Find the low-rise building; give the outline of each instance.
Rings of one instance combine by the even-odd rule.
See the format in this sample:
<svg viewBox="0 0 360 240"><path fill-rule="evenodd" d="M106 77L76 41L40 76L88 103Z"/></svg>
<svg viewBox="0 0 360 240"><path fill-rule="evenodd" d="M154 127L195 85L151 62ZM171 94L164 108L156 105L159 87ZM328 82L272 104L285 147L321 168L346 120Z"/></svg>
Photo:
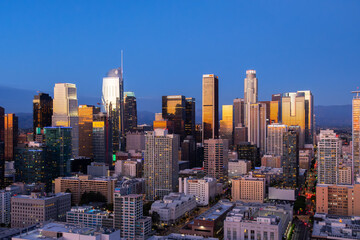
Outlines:
<svg viewBox="0 0 360 240"><path fill-rule="evenodd" d="M247 174L251 169L251 162L247 160L229 160L228 163L228 177L231 178L238 177Z"/></svg>
<svg viewBox="0 0 360 240"><path fill-rule="evenodd" d="M253 202L257 202L261 203L264 202L266 186L264 178L255 178L251 176L244 176L246 177L235 178L237 179L232 179L232 200L235 201Z"/></svg>
<svg viewBox="0 0 360 240"><path fill-rule="evenodd" d="M189 235L193 235L207 237L221 237L217 234L222 231L223 225L224 220L228 212L233 208L235 204L229 201L221 200L207 211L203 213L198 216L192 221L184 226L180 231L181 234Z"/></svg>
<svg viewBox="0 0 360 240"><path fill-rule="evenodd" d="M276 168L281 168L281 156L265 155L261 158L261 166L265 167Z"/></svg>
<svg viewBox="0 0 360 240"><path fill-rule="evenodd" d="M11 227L26 227L38 223L44 222L50 220L61 221L65 221L66 217L66 212L71 209L71 193L59 193L52 195L44 196L39 193L34 192L29 195L19 195L11 197Z"/></svg>
<svg viewBox="0 0 360 240"><path fill-rule="evenodd" d="M191 212L197 205L196 200L194 195L186 195L183 193L171 193L163 197L163 200L157 200L152 204L150 212L151 214L156 212L160 217L160 221L167 224L176 222L182 218L185 214Z"/></svg>
<svg viewBox="0 0 360 240"><path fill-rule="evenodd" d="M190 177L188 178L179 178L179 191L180 193L184 193L187 195L193 195L196 197L196 201L199 206L207 206L209 203L211 199L215 198L215 197L217 193L217 182L215 178L207 177L206 177L199 179L198 179Z"/></svg>
<svg viewBox="0 0 360 240"><path fill-rule="evenodd" d="M142 171L142 162L137 160L133 160L127 159L129 160L120 160L116 161L115 166L115 174L119 176L134 177L141 177Z"/></svg>
<svg viewBox="0 0 360 240"><path fill-rule="evenodd" d="M93 177L99 177L108 176L109 168L108 164L101 162L92 162L90 166L89 164L87 167L87 174Z"/></svg>
<svg viewBox="0 0 360 240"><path fill-rule="evenodd" d="M102 211L97 209L93 209L93 207L89 206L81 206L77 207L72 207L71 210L66 213L66 222L70 224L77 224L81 226L88 227L104 227L113 228L113 219L110 214L110 213L106 211Z"/></svg>
<svg viewBox="0 0 360 240"><path fill-rule="evenodd" d="M338 240L351 239L360 239L360 216L355 216L347 217L343 216L329 215L321 213L316 213L314 216L314 221L312 234L311 239L317 240L328 239Z"/></svg>
<svg viewBox="0 0 360 240"><path fill-rule="evenodd" d="M121 240L120 234L120 230L94 228L84 227L77 225L70 224L57 222L50 222L41 227L23 234L12 237L12 240L76 240L80 239L93 240Z"/></svg>
<svg viewBox="0 0 360 240"><path fill-rule="evenodd" d="M55 179L55 193L66 192L70 192L72 195L72 204L76 205L80 203L81 198L82 194L92 192L98 192L107 198L107 203L113 203L113 195L117 180L116 178L106 177L100 177L94 178L88 175L79 175L81 176L67 177L60 177Z"/></svg>
<svg viewBox="0 0 360 240"><path fill-rule="evenodd" d="M116 194L117 193L120 193L121 195L138 194L145 194L145 179L141 178L134 178L132 179L125 177L123 178L117 182L115 189Z"/></svg>
<svg viewBox="0 0 360 240"><path fill-rule="evenodd" d="M175 233L172 233L166 236L153 236L148 239L149 240L218 240L218 238L207 238L200 236L187 235Z"/></svg>
<svg viewBox="0 0 360 240"><path fill-rule="evenodd" d="M278 205L251 203L237 202L235 207L228 213L224 223L224 239L227 240L250 239L265 239L280 240L285 238L285 233L292 219L292 207L289 205Z"/></svg>

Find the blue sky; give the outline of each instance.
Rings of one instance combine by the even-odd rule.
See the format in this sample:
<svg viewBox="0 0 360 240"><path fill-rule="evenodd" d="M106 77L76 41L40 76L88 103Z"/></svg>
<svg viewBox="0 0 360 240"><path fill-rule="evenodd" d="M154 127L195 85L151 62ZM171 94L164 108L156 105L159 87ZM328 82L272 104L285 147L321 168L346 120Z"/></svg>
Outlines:
<svg viewBox="0 0 360 240"><path fill-rule="evenodd" d="M273 93L310 89L315 95L315 105L330 105L351 104L351 91L360 85L360 0L327 0L297 1L281 0L221 1L203 0L189 1L185 0L141 1L69 1L6 1L0 1L0 90L21 89L29 94L14 94L12 99L0 97L0 105L14 112L31 112L31 97L37 90L53 94L53 87L56 82L71 82L77 85L80 104L94 104L100 100L102 78L109 69L120 65L120 50L124 49L125 90L135 92L140 110L161 111L161 95L181 94L198 99L198 109L201 105L201 79L203 73L216 73L220 80L220 104L231 104L234 98L243 96L243 81L246 69L256 69L258 74L260 100L269 100Z"/></svg>

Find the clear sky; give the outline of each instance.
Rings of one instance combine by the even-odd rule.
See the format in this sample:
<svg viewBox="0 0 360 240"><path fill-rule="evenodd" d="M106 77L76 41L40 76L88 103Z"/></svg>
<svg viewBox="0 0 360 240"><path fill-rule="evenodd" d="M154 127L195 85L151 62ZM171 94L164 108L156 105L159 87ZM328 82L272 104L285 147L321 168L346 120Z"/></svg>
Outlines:
<svg viewBox="0 0 360 240"><path fill-rule="evenodd" d="M282 0L214 1L210 0L116 1L67 0L55 1L41 0L17 1L5 0L0 2L0 90L22 89L35 94L37 90L53 94L53 87L56 82L69 82L77 84L80 103L85 104L84 99L90 99L88 103L93 104L100 101L102 78L109 69L120 65L120 50L124 49L125 90L135 92L140 110L161 111L161 95L183 94L188 97L196 97L200 109L202 74L213 73L219 76L220 104L231 104L234 98L243 96L243 81L246 69L256 69L259 81L259 100L270 100L272 93L311 89L315 97L315 105L328 105L351 104L351 91L360 85L360 0ZM31 112L31 98L25 99L19 94L12 94L13 98L7 100L1 99L0 105L7 106L10 101L19 105L19 111Z"/></svg>

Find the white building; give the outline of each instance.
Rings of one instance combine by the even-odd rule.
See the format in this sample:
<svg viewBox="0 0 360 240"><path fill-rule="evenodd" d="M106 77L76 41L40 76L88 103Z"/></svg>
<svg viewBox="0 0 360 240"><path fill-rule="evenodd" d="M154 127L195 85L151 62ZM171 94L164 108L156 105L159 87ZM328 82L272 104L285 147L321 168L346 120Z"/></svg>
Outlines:
<svg viewBox="0 0 360 240"><path fill-rule="evenodd" d="M78 239L85 240L121 240L120 235L120 230L115 231L110 229L101 229L84 227L80 227L77 225L70 224L57 222L50 222L40 228L12 237L12 240L51 240L49 239L56 240L80 240Z"/></svg>
<svg viewBox="0 0 360 240"><path fill-rule="evenodd" d="M159 214L161 222L168 223L174 223L182 217L187 213L192 211L197 206L195 196L193 195L186 195L183 193L170 193L170 195L164 196L163 200L157 200L152 204L150 212L151 214L155 212Z"/></svg>
<svg viewBox="0 0 360 240"><path fill-rule="evenodd" d="M270 204L258 204L237 202L236 207L230 212L228 214L224 222L224 239L227 240L250 239L266 239L279 240L283 239L287 228L292 219L292 209L290 205L281 205L273 206Z"/></svg>
<svg viewBox="0 0 360 240"><path fill-rule="evenodd" d="M180 193L184 193L187 195L193 195L196 197L196 201L199 206L207 206L209 203L211 199L215 198L215 197L217 193L217 182L215 178L205 177L201 179L191 178L192 177L188 178L179 178L179 191Z"/></svg>
<svg viewBox="0 0 360 240"><path fill-rule="evenodd" d="M142 166L141 159L140 161L134 160L129 160L131 159L127 160L119 160L115 162L115 173L117 176L136 177L140 177L141 170Z"/></svg>
<svg viewBox="0 0 360 240"><path fill-rule="evenodd" d="M74 157L77 157L79 153L79 124L78 109L77 90L75 84L67 83L56 83L54 88L53 111L52 122L52 126L57 126L70 127L72 128L71 132L72 138L72 152Z"/></svg>
<svg viewBox="0 0 360 240"><path fill-rule="evenodd" d="M109 113L113 110L114 110L118 108L122 108L122 104L124 97L123 77L123 73L121 68L116 68L118 69L112 69L108 72L106 77L103 78L102 91L102 103L105 109L103 110L108 113Z"/></svg>
<svg viewBox="0 0 360 240"><path fill-rule="evenodd" d="M77 224L84 227L101 227L105 225L109 221L105 222L109 217L110 216L109 212L93 209L93 207L88 206L86 207L80 206L78 207L72 207L71 210L66 213L66 222L72 224ZM111 226L107 226L112 228L113 224L112 223Z"/></svg>
<svg viewBox="0 0 360 240"><path fill-rule="evenodd" d="M318 184L338 184L339 166L340 161L341 157L342 144L341 139L338 138L333 130L320 130L320 139L318 143L318 156L317 160L318 168Z"/></svg>
<svg viewBox="0 0 360 240"><path fill-rule="evenodd" d="M229 160L228 165L228 176L229 178L242 176L243 175L248 174L248 173L251 169L251 162L247 160Z"/></svg>
<svg viewBox="0 0 360 240"><path fill-rule="evenodd" d="M153 236L148 239L149 240L184 240L218 240L218 238L210 238L199 236L187 235L175 233L172 233L166 236Z"/></svg>
<svg viewBox="0 0 360 240"><path fill-rule="evenodd" d="M11 192L3 190L0 190L0 223L3 224L9 224L11 220L10 216L11 210Z"/></svg>

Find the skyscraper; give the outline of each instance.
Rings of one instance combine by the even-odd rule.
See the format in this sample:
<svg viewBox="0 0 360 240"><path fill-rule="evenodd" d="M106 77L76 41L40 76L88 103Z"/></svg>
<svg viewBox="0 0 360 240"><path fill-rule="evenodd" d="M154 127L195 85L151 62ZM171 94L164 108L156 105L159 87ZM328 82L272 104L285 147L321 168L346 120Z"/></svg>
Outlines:
<svg viewBox="0 0 360 240"><path fill-rule="evenodd" d="M112 139L112 125L111 127L112 122L106 114L100 112L94 115L94 120L92 123L92 147L93 157L94 161L99 162L105 162L111 167L113 163L112 154L113 153L112 146L113 148Z"/></svg>
<svg viewBox="0 0 360 240"><path fill-rule="evenodd" d="M67 83L56 83L54 89L53 109L52 126L56 127L58 126L67 127L71 127L72 151L72 156L75 157L79 156L79 128L78 109L77 90L75 84Z"/></svg>
<svg viewBox="0 0 360 240"><path fill-rule="evenodd" d="M252 144L256 144L260 151L263 155L266 151L266 124L267 126L266 117L266 111L267 109L266 104L262 103L253 103L255 104L250 104L250 112L248 122L248 141Z"/></svg>
<svg viewBox="0 0 360 240"><path fill-rule="evenodd" d="M125 134L130 131L131 132L136 131L137 127L137 103L136 98L134 92L125 92L124 95L124 130Z"/></svg>
<svg viewBox="0 0 360 240"><path fill-rule="evenodd" d="M52 169L51 174L52 172L52 179L59 177L68 176L70 173L70 162L72 151L72 129L69 127L45 127L44 129L46 150L46 161L51 165L50 169Z"/></svg>
<svg viewBox="0 0 360 240"><path fill-rule="evenodd" d="M186 109L185 111L186 106L185 97L181 95L170 95L168 96L163 96L162 99L162 115L163 119L173 123L174 127L174 131L172 132L171 132L169 128L169 133L174 134L172 133L176 134L180 135L181 139L183 139L185 135L185 131Z"/></svg>
<svg viewBox="0 0 360 240"><path fill-rule="evenodd" d="M298 91L298 93L303 93L305 98L305 143L308 144L314 144L315 130L314 108L314 98L311 92L312 91L306 90L304 91Z"/></svg>
<svg viewBox="0 0 360 240"><path fill-rule="evenodd" d="M222 119L220 122L220 135L222 139L228 139L230 144L232 144L233 140L233 105L223 105L222 108Z"/></svg>
<svg viewBox="0 0 360 240"><path fill-rule="evenodd" d="M185 134L186 136L191 135L195 137L195 117L196 113L195 102L195 98L194 98L188 97L190 98L185 98L185 110L186 114L185 121Z"/></svg>
<svg viewBox="0 0 360 240"><path fill-rule="evenodd" d="M318 170L317 175L319 184L339 184L338 178L339 176L339 162L341 157L341 153L342 145L341 139L338 138L333 130L320 130L320 140L318 143L318 164L317 162Z"/></svg>
<svg viewBox="0 0 360 240"><path fill-rule="evenodd" d="M4 128L5 125L4 120L5 116L5 112L4 108L0 107L0 188L6 187L4 186L5 168L5 148L4 144L5 138L4 133L5 135Z"/></svg>
<svg viewBox="0 0 360 240"><path fill-rule="evenodd" d="M284 133L288 131L288 127L286 125L280 124L276 123L278 124L272 124L267 126L267 149L266 153L275 156L282 156L283 154L283 137Z"/></svg>
<svg viewBox="0 0 360 240"><path fill-rule="evenodd" d="M124 124L123 125L124 113L124 103L123 105L124 97L124 89L123 72L121 68L112 69L108 72L106 77L103 78L102 93L102 103L104 110L110 118L112 125L113 148L113 152L120 150L121 141Z"/></svg>
<svg viewBox="0 0 360 240"><path fill-rule="evenodd" d="M53 105L53 100L49 94L43 93L38 93L40 94L34 96L33 103L33 133L36 134L36 128L42 128L50 126L52 126Z"/></svg>
<svg viewBox="0 0 360 240"><path fill-rule="evenodd" d="M282 159L283 175L283 180L284 186L290 188L294 189L298 186L299 168L299 135L297 131L293 130L288 130L288 132L285 132L283 136L283 155Z"/></svg>
<svg viewBox="0 0 360 240"><path fill-rule="evenodd" d="M18 139L18 117L14 114L5 114L4 121L4 135L5 141L4 139L5 148L5 152L4 150L5 156L5 160L8 161L13 161L14 159L14 152L17 145Z"/></svg>
<svg viewBox="0 0 360 240"><path fill-rule="evenodd" d="M100 109L94 106L90 105L80 105L79 108L79 156L90 158L94 157L93 156L92 146L93 130L93 123L94 115L100 112Z"/></svg>
<svg viewBox="0 0 360 240"><path fill-rule="evenodd" d="M282 120L282 94L273 94L272 97L272 99L270 103L270 124L275 123L280 123Z"/></svg>
<svg viewBox="0 0 360 240"><path fill-rule="evenodd" d="M354 91L351 93L356 93L352 101L352 150L353 170L353 174L355 178L357 176L356 175L360 174L360 97L359 95L360 91Z"/></svg>
<svg viewBox="0 0 360 240"><path fill-rule="evenodd" d="M207 139L214 138L218 138L219 134L219 114L218 110L219 106L219 90L218 77L213 74L203 74L202 89L202 142Z"/></svg>
<svg viewBox="0 0 360 240"><path fill-rule="evenodd" d="M237 127L243 127L245 124L245 103L243 98L237 98L233 100L233 110L234 124L234 128Z"/></svg>
<svg viewBox="0 0 360 240"><path fill-rule="evenodd" d="M208 139L204 141L204 166L205 174L210 177L216 178L218 182L222 182L223 183L227 181L227 177L228 153L228 139Z"/></svg>
<svg viewBox="0 0 360 240"><path fill-rule="evenodd" d="M284 93L282 97L282 123L289 126L299 126L300 128L300 133L299 140L300 148L304 147L305 139L306 123L305 98L305 94L301 92L293 92L289 93Z"/></svg>
<svg viewBox="0 0 360 240"><path fill-rule="evenodd" d="M146 142L144 158L144 175L146 182L146 196L148 200L160 199L164 196L177 189L178 169L179 136L175 134L168 134L166 129L156 129L152 132L147 132L146 137L145 135Z"/></svg>
<svg viewBox="0 0 360 240"><path fill-rule="evenodd" d="M122 195L119 193L114 193L114 218L115 228L120 230L121 238L124 239L134 240L141 239L147 239L151 231L152 222L150 217L143 217L143 195L139 194Z"/></svg>
<svg viewBox="0 0 360 240"><path fill-rule="evenodd" d="M254 70L247 70L246 73L246 77L244 80L244 93L245 113L245 126L249 128L248 123L249 125L250 119L250 112L251 104L254 104L258 102L258 80L256 77L256 71Z"/></svg>

